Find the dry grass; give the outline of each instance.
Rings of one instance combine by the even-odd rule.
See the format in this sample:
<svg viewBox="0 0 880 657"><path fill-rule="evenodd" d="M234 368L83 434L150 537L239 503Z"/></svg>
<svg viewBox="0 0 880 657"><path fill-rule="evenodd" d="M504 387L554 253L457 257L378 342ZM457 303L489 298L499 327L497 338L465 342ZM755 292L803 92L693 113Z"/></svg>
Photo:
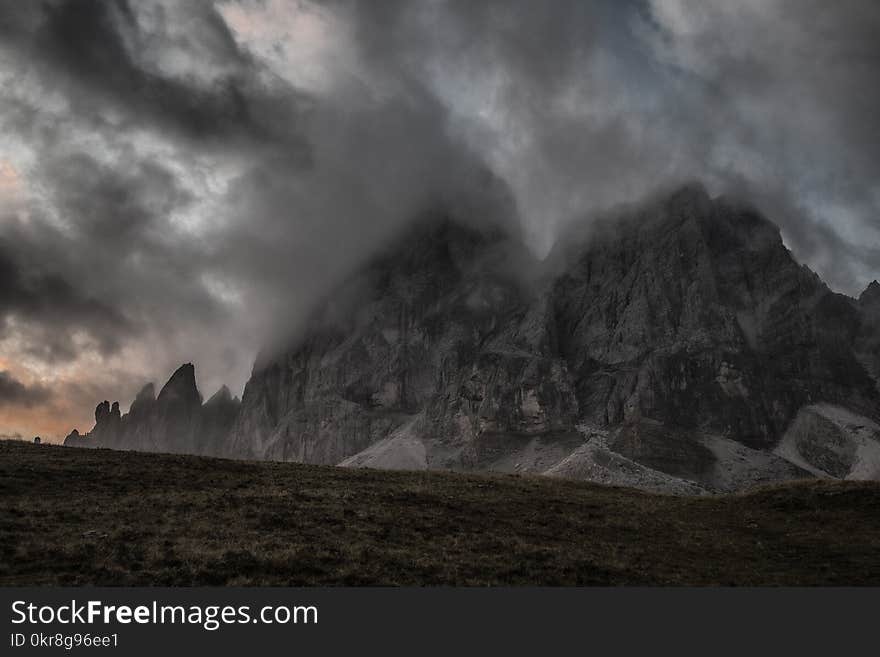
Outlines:
<svg viewBox="0 0 880 657"><path fill-rule="evenodd" d="M880 484L811 482L760 490L746 495L697 499L657 496L630 490L533 477L387 472L78 449L0 442L0 584L7 585L615 585L619 584L668 585L880 585Z"/></svg>

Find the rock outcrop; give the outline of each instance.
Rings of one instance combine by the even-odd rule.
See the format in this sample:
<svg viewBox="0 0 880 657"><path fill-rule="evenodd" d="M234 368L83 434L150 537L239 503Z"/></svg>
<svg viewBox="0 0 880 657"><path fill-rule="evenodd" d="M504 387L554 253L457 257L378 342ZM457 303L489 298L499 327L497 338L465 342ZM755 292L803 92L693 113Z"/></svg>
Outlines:
<svg viewBox="0 0 880 657"><path fill-rule="evenodd" d="M118 401L111 406L106 400L97 406L95 413L96 425L88 434L80 435L75 429L65 440L64 445L148 451L218 455L224 451L224 444L240 402L233 398L225 386L203 405L201 396L196 386L194 365L188 363L180 367L163 387L157 398L152 382L146 385L138 394L126 415L121 416Z"/></svg>
<svg viewBox="0 0 880 657"><path fill-rule="evenodd" d="M778 228L749 206L723 198L711 199L700 185L689 185L660 201L595 224L582 241L569 240L546 263L536 263L518 243L493 226L468 227L442 216L420 222L327 298L289 348L260 356L239 405L225 389L201 406L191 366L179 369L154 401L152 387L143 390L124 418L105 402L96 413L96 428L86 437L71 436L70 444L90 442L107 446L363 467L474 469L545 473L676 492L735 490L756 484L808 476L871 477L877 423L880 419L880 286L875 281L858 300L831 292L813 272L797 263L783 244ZM816 408L833 409L864 429L854 438L843 438L827 427L817 434ZM835 461L821 445L844 441L848 451Z"/></svg>
<svg viewBox="0 0 880 657"><path fill-rule="evenodd" d="M856 345L856 351L861 361L876 381L880 381L880 284L875 279L859 297L858 303L861 319Z"/></svg>

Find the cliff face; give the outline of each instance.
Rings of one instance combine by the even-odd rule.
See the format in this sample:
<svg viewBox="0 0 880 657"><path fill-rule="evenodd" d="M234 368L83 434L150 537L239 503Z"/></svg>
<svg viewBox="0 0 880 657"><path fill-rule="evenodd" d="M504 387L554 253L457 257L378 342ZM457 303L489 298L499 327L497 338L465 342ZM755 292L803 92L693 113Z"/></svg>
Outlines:
<svg viewBox="0 0 880 657"><path fill-rule="evenodd" d="M774 225L747 206L723 199L711 199L700 186L688 186L653 206L601 223L553 275L525 282L516 272L536 267L501 236L441 222L415 228L321 309L306 334L286 353L255 368L229 441L228 455L377 467L468 468L546 472L605 472L609 480L618 481L621 467L641 481L661 481L666 474L713 490L807 475L808 470L773 451L802 409L816 403L836 404L869 419L880 412L875 375L868 366L877 333L862 302L830 292L817 276L794 261Z"/></svg>
<svg viewBox="0 0 880 657"><path fill-rule="evenodd" d="M175 372L156 397L153 384L146 385L137 396L126 415L120 416L118 401L111 406L106 400L97 406L95 414L96 423L92 431L84 435L74 432L65 439L65 445L148 451L218 455L222 452L225 439L239 406L238 400L232 398L225 386L203 406L196 384L193 364L185 364Z"/></svg>
<svg viewBox="0 0 880 657"><path fill-rule="evenodd" d="M600 229L587 250L559 280L553 292L561 350L573 374L581 407L589 421L608 426L646 417L674 426L694 427L728 436L754 448L773 446L800 407L818 401L842 403L868 414L879 409L872 380L851 349L860 327L860 311L852 299L830 292L813 273L797 264L783 244L777 228L753 210L721 199L712 201L701 188L685 188L660 207Z"/></svg>
<svg viewBox="0 0 880 657"><path fill-rule="evenodd" d="M467 229L445 220L416 228L396 248L378 259L321 309L297 347L255 371L244 392L241 412L230 439L230 453L260 458L290 459L315 463L336 463L407 427L418 432L418 440L429 444L424 467L448 467L459 462L461 452L481 435L501 433L534 434L571 429L577 417L577 404L564 361L554 352L547 303L537 303L511 266L511 257L520 260L527 257L498 234Z"/></svg>
<svg viewBox="0 0 880 657"><path fill-rule="evenodd" d="M90 440L106 446L372 467L479 469L542 472L670 491L723 490L803 476L870 477L879 416L880 285L872 284L858 301L832 292L810 271L794 262L775 226L749 207L724 199L710 199L701 187L690 186L649 207L595 225L588 238L553 257L554 267L541 266L498 230L468 228L440 218L421 222L328 298L289 350L260 357L239 406L225 390L202 407L191 369L181 368L154 401L152 387L143 391L126 417L105 403L90 438L71 437L71 444ZM827 441L843 446L840 458L828 456Z"/></svg>
<svg viewBox="0 0 880 657"><path fill-rule="evenodd" d="M856 351L861 361L872 375L876 381L880 381L880 284L875 279L860 296L858 301L861 317L861 321L856 344Z"/></svg>

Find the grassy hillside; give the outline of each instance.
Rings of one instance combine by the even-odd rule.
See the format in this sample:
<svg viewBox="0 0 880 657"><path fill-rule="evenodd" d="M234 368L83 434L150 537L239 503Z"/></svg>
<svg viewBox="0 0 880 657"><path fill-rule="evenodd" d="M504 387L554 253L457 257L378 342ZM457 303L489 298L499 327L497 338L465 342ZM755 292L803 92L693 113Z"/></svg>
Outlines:
<svg viewBox="0 0 880 657"><path fill-rule="evenodd" d="M196 585L531 584L718 584L727 585L880 584L880 484L809 482L761 490L750 494L709 498L675 498L573 482L532 477L388 472L79 449L0 441L0 584Z"/></svg>

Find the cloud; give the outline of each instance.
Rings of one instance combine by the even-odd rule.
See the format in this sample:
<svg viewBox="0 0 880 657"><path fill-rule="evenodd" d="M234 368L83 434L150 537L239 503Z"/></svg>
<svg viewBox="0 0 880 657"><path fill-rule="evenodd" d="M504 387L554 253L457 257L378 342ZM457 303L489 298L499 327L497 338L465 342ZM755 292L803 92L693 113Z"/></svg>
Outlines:
<svg viewBox="0 0 880 657"><path fill-rule="evenodd" d="M875 83L880 46L875 34L880 27L880 6L850 0L834 3L775 0L732 3L722 1L656 0L649 3L649 23L644 32L659 63L671 69L690 123L708 135L707 172L723 184L748 194L782 226L784 237L799 258L816 268L833 287L855 294L880 270L880 251L864 245L880 244L880 229L876 222L880 193L875 181L880 171L880 140L874 119L880 106L880 90Z"/></svg>
<svg viewBox="0 0 880 657"><path fill-rule="evenodd" d="M0 239L0 278L3 282L0 292L0 337L11 329L10 322L29 324L34 330L24 347L48 361L71 359L76 357L75 335L79 332L85 333L103 353L108 353L119 349L119 340L132 332L132 326L120 312L96 299L84 295L65 278L42 263L18 262L12 255L14 250L11 244ZM51 331L39 330L52 327Z"/></svg>
<svg viewBox="0 0 880 657"><path fill-rule="evenodd" d="M639 107L632 107L628 84L620 84L620 63L607 45L626 16L607 3L560 2L545 6L525 1L505 2L383 3L383 12L358 4L351 17L362 56L377 76L420 81L448 110L447 130L465 140L511 188L523 226L538 251L547 251L561 227L601 207L644 193L648 172L656 179L658 173L644 157L652 152L651 136L631 129ZM661 170L671 160L664 156Z"/></svg>
<svg viewBox="0 0 880 657"><path fill-rule="evenodd" d="M299 89L230 29L213 3L54 2L40 4L0 3L6 32L0 48L0 74L9 81L0 97L0 124L10 137L8 158L14 167L28 211L0 213L3 264L12 282L0 307L7 321L0 337L0 353L29 373L45 375L49 364L65 363L65 374L54 373L57 387L69 398L76 376L100 397L124 398L131 380L162 382L181 359L196 361L206 395L223 382L241 388L260 346L289 332L320 296L401 226L426 209L445 204L485 217L507 202L502 186L464 144L446 133L447 108L417 80L398 81L393 91L383 88L374 72L341 73L317 91ZM104 372L128 368L128 374L114 386Z"/></svg>
<svg viewBox="0 0 880 657"><path fill-rule="evenodd" d="M291 149L303 147L295 131L290 130L299 109L297 95L276 86L236 44L222 18L208 2L130 4L125 0L60 0L22 7L2 7L10 18L5 36L19 52L32 59L29 68L68 96L71 111L101 127L102 122L119 127L149 123L178 137L228 148L233 145L269 145ZM174 29L179 23L185 26L186 35Z"/></svg>
<svg viewBox="0 0 880 657"><path fill-rule="evenodd" d="M44 403L49 400L51 396L51 392L47 389L41 386L27 386L12 376L9 371L0 371L0 405L19 405L29 407L39 404Z"/></svg>
<svg viewBox="0 0 880 657"><path fill-rule="evenodd" d="M746 194L778 222L794 255L815 268L835 288L854 295L880 270L877 249L864 246L880 243L880 229L876 222L880 193L876 183L880 143L874 118L880 108L880 93L874 81L879 53L880 8L856 0L838 3L750 0L734 3L723 0L658 0L643 2L487 2L383 3L383 11L357 4L350 14L363 56L376 70L420 80L449 109L449 128L462 134L511 188L526 231L539 250L548 248L568 224L588 221L597 210L636 199L681 180L703 179L714 193Z"/></svg>

